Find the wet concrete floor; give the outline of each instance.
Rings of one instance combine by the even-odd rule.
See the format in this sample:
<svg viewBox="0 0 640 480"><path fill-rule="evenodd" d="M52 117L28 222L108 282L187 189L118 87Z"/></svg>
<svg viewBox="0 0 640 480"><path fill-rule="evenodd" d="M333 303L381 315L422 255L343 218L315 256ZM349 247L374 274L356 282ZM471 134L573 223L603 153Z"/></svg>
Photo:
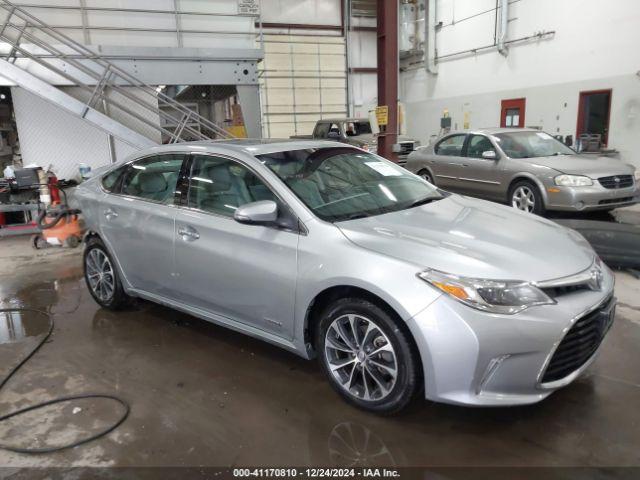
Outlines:
<svg viewBox="0 0 640 480"><path fill-rule="evenodd" d="M302 465L575 466L640 466L640 282L621 272L617 277L621 308L599 358L584 377L535 406L512 408L482 409L456 407L419 401L403 416L386 418L364 413L345 404L331 389L314 362L308 362L272 346L164 307L143 303L129 311L115 313L98 308L82 281L80 250L49 249L34 256L26 239L4 239L0 244L0 308L32 307L50 313L56 328L47 343L0 392L0 413L55 397L86 392L117 394L131 403L131 416L120 428L96 442L50 455L30 456L0 451L0 466L157 466ZM65 443L99 429L119 415L119 405L105 400L86 400L47 408L0 426L0 443L48 445ZM0 376L32 348L49 323L38 313L25 313L11 317L0 315Z"/></svg>

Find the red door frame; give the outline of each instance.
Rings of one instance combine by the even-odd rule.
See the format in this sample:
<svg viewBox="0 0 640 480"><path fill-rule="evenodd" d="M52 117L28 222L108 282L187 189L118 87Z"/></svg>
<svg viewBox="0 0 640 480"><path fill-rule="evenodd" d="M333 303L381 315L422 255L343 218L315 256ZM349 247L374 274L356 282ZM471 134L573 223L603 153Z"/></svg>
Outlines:
<svg viewBox="0 0 640 480"><path fill-rule="evenodd" d="M576 133L576 142L581 133L586 133L581 129L584 124L585 106L585 98L594 94L608 94L609 96L608 112L606 122L606 133L602 141L604 146L608 146L608 137L611 111L612 89L600 89L602 90L581 91L579 94L578 115Z"/></svg>
<svg viewBox="0 0 640 480"><path fill-rule="evenodd" d="M524 128L525 122L526 98L517 98L515 99L507 99L501 101L501 111L500 126L504 128L506 125L506 113L507 109L516 108L520 110L519 122L518 127L520 128Z"/></svg>

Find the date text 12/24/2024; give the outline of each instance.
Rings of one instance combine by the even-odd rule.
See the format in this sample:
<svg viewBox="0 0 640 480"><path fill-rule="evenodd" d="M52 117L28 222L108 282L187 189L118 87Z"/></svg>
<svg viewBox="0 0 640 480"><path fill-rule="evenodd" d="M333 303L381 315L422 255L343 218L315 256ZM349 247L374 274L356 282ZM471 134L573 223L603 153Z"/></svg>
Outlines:
<svg viewBox="0 0 640 480"><path fill-rule="evenodd" d="M295 478L299 477L310 478L394 478L400 477L398 470L386 468L305 468L301 469L291 468L239 468L233 470L233 477L240 478Z"/></svg>

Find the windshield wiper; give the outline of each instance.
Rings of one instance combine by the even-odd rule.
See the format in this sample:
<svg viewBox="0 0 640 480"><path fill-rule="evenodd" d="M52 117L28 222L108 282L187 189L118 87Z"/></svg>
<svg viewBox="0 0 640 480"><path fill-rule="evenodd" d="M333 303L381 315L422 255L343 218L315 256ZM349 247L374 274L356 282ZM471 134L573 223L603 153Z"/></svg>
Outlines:
<svg viewBox="0 0 640 480"><path fill-rule="evenodd" d="M417 207L423 205L425 205L434 201L442 199L442 197L438 197L430 196L431 197L426 197L418 200L410 204L407 208L412 208Z"/></svg>

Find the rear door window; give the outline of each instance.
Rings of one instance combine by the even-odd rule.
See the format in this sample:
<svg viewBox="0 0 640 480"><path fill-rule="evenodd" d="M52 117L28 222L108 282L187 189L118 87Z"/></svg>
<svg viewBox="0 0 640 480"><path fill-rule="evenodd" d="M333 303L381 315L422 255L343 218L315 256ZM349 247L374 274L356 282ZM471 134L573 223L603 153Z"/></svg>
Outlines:
<svg viewBox="0 0 640 480"><path fill-rule="evenodd" d="M318 123L315 129L314 136L317 138L326 138L328 134L330 125L327 123Z"/></svg>
<svg viewBox="0 0 640 480"><path fill-rule="evenodd" d="M176 188L182 164L186 156L182 154L164 154L141 159L128 165L125 172L121 183L120 192L122 194L168 205L173 203Z"/></svg>
<svg viewBox="0 0 640 480"><path fill-rule="evenodd" d="M462 156L462 153L466 136L466 134L459 134L450 136L444 139L437 144L434 150L437 155L450 156Z"/></svg>

